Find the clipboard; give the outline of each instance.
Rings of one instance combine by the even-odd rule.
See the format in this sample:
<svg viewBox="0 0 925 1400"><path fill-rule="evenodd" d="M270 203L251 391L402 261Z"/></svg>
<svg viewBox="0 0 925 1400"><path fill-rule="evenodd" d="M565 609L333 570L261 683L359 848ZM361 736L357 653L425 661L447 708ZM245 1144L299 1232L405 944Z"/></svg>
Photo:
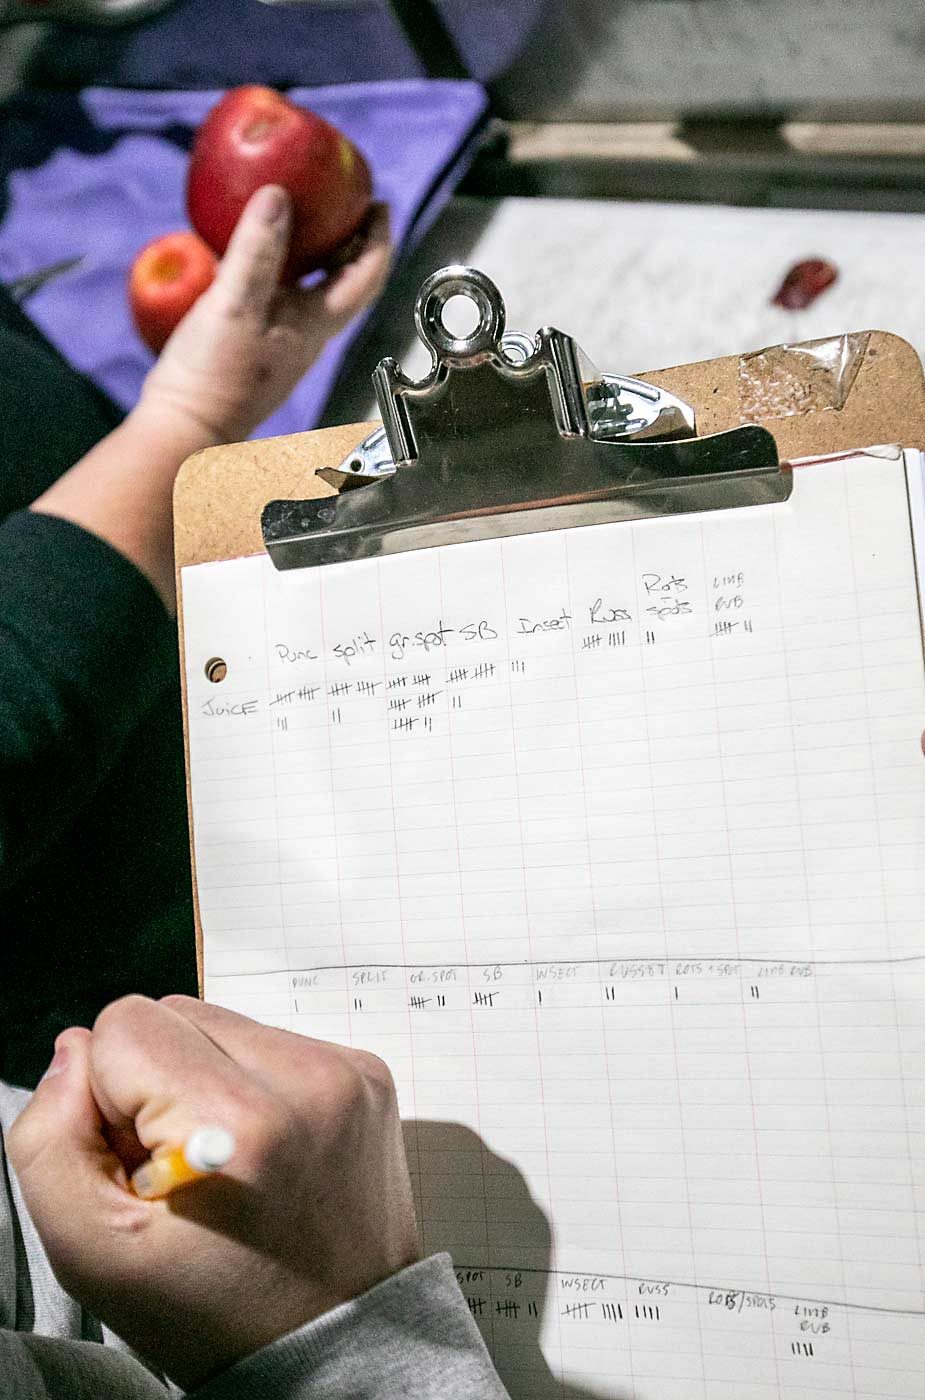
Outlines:
<svg viewBox="0 0 925 1400"><path fill-rule="evenodd" d="M915 348L893 333L873 330L778 346L639 374L635 380L663 393L665 401L641 405L654 420L664 407L688 417L680 439L689 450L701 439L749 426L771 434L779 461L835 454L870 445L895 442L925 450L925 373ZM390 456L383 429L370 422L206 449L189 458L179 472L174 491L174 533L181 657L183 663L183 568L192 565L260 554L267 549L263 517L269 502L312 502L314 512L355 485L350 477L359 469L365 479L381 475L381 458ZM434 273L421 288L414 313L418 330L435 356L433 379L483 356L485 348L505 336L503 299L489 279L473 268L449 267ZM474 335L456 343L455 365L453 338L438 324L442 307L455 296L467 297L479 308L480 321ZM396 398L394 389L408 386L395 362L383 362L376 375L376 391L387 416ZM574 388L580 380L579 362L593 383L605 382L574 342L563 336L565 360L574 357ZM508 353L521 362L534 350L534 338L515 332L510 335ZM203 989L202 926L194 887L198 974ZM189 748L185 670L181 665L188 780ZM283 541L291 518L275 510L274 530ZM399 455L409 448L393 418L394 451ZM775 471L762 474L773 499ZM278 566L288 546L283 542L276 555ZM463 508L472 511L476 502L469 496ZM313 529L326 526L316 515ZM638 442L631 429L627 443Z"/></svg>
<svg viewBox="0 0 925 1400"><path fill-rule="evenodd" d="M890 1377L905 1366L907 1391L925 1373L923 1262L910 1221L916 1218L912 1184L906 1190L911 1126L882 1085L891 1080L883 1051L884 1026L897 1032L897 999L925 1004L925 957L912 927L920 908L915 871L908 864L921 842L918 789L909 797L910 784L918 781L918 729L909 755L910 712L923 701L921 616L909 568L914 564L911 534L889 562L890 541L908 531L909 498L900 455L880 445L925 450L925 395L922 368L911 346L880 331L842 336L628 378L599 373L570 338L548 328L534 336L507 333L498 290L473 269L443 269L421 288L416 323L433 356L432 372L422 382L409 381L394 361L384 361L375 377L384 426L365 424L200 453L184 466L175 489L176 547L181 621L184 607L184 567L236 560L235 599L246 604L255 579L262 591L263 609L252 607L240 654L270 653L267 596L311 603L305 579L334 578L332 593L355 586L357 610L368 607L364 586L389 574L392 602L408 579L448 580L448 598L459 597L464 566L438 563L430 574L413 572L424 557L458 562L470 546L506 586L505 550L512 563L529 555L514 592L563 546L565 579L580 576L586 585L611 567L629 577L616 555L632 555L632 571L637 567L636 540L663 527L680 530L697 516L687 557L703 569L703 591L716 616L683 661L669 661L649 693L643 647L657 642L665 613L688 625L687 583L667 556L671 577L643 573L645 611L659 620L625 616L639 628L634 663L623 627L609 598L600 617L593 608L581 651L570 641L569 675L542 669L553 653L559 619L546 611L531 617L516 650L504 651L490 623L449 629L468 642L484 640L499 658L499 676L485 683L508 689L508 698L487 703L511 729L511 744L517 750L514 689L519 686L521 712L533 703L531 685L551 710L529 720L529 742L522 752L529 821L539 834L524 836L522 814L512 818L506 807L505 775L495 782L493 752L505 746L464 749L468 763L474 753L479 767L474 777L463 771L469 825L481 823L484 801L497 802L497 829L479 835L477 876L507 898L505 884L492 884L498 831L522 825L506 837L512 851L532 844L533 905L527 899L527 861L523 861L525 945L506 928L496 935L511 955L495 963L491 901L478 904L472 958L465 952L444 955L435 938L431 962L421 941L405 956L404 925L397 957L380 951L387 946L358 936L352 947L374 950L354 961L342 939L351 915L339 912L342 961L328 931L317 939L329 939L324 957L307 947L315 935L306 914L299 940L303 963L230 964L222 976L277 979L295 1008L296 1029L336 1040L329 1024L342 1022L352 1042L375 1049L350 1016L375 1015L401 1033L406 1068L419 1052L424 1061L421 1102L442 1089L444 1080L429 1080L435 1062L443 1067L439 1017L457 1017L448 1036L472 1047L454 1092L465 1098L471 1078L490 1096L481 1106L467 1103L462 1123L443 1121L452 1108L430 1100L435 1122L419 1122L416 1112L409 1149L439 1246L451 1251L474 1317L496 1349L501 1375L517 1398L588 1400L602 1380L609 1400L616 1375L644 1378L644 1394L658 1394L657 1379L670 1361L683 1369L669 1373L683 1388L665 1391L672 1396L728 1394L736 1383L742 1400L841 1394L889 1393ZM737 705L739 687L765 701L764 686L770 686L765 712L774 728L774 702L795 694L805 711L786 722L797 730L811 710L816 728L829 722L830 697L839 695L838 646L873 657L869 670L854 670L844 686L861 689L858 705L833 714L834 745L850 751L874 772L874 739L858 738L858 724L885 710L877 751L890 763L883 831L878 786L871 784L869 836L855 832L845 847L827 835L839 821L842 801L854 798L854 759L827 770L803 736L786 738L784 750L759 742L748 754L747 770L730 775L730 801L756 810L726 821L726 778L717 829L729 839L725 854L701 842L698 757L687 763L687 745L708 751L712 736L695 725L674 731L677 686L688 684L683 668L693 666L688 716L698 720L702 690L708 706ZM604 862L603 909L619 908L625 883L629 910L640 915L625 956L587 952L597 935L568 922L571 905L559 903L563 891L555 853L572 837L550 835L549 807L563 830L569 822L571 753L546 761L558 742L555 726L579 728L569 708L578 691L579 664L601 750L582 758L581 740L575 741L582 781L596 806L585 807L589 863L592 825L617 828L630 853L592 858ZM402 636L391 653L395 663L382 661L381 680L357 685L350 701L338 698L354 680L328 688L327 648L324 662L323 706L334 706L334 720L322 718L316 735L341 722L340 704L364 704L379 684L375 705L399 707L388 731L419 725L417 735L429 732L428 708L442 692L449 726L489 668L446 662L438 681L423 653L408 653ZM704 882L689 907L678 892L684 881L659 867L660 856L636 838L636 797L622 805L621 784L659 786L684 781L674 817L679 824L664 829L676 853L693 862L685 878ZM850 606L839 610L848 573L824 602L829 611L813 616L830 565L838 572L839 540L829 537L825 564L786 578L786 565L811 557L837 495L823 481L851 473L856 496L844 519L854 532ZM810 580L805 609L803 595L754 639L737 571L766 526L765 545L775 555L777 587L786 579L792 597ZM891 844L890 896L882 927L899 930L895 948L890 934L881 957L879 916L867 915L877 892L855 895L855 866L863 867L864 841ZM412 794L415 830L424 833L412 848L416 929L437 916L430 850L430 801ZM724 1085L704 1124L692 1125L681 1088L683 1054L694 1083L722 1082L721 1061L708 1058L728 1050L748 1068L747 1088ZM731 888L735 863L749 864L747 914L733 899L722 951L702 951L705 929L719 907L709 892L725 859ZM671 927L673 947L694 949L689 954L644 955L652 893L673 880L667 896L682 920ZM792 802L779 802L767 793L779 781L778 767L789 762L802 840L821 858L812 872L794 875L789 836ZM832 927L819 952L814 937L788 943L789 881L802 879L820 929ZM615 677L625 662L644 677L633 693L636 709L608 707L621 698L619 685L599 692L587 685L598 662ZM306 851L293 880L297 903L310 886L314 842L321 843L323 819L296 817ZM232 872L225 885L209 887L212 902L218 889L220 904L210 903L210 916L230 908L231 918L214 928L239 928L235 903L241 898L234 850L220 858ZM870 477L867 460L878 461L892 482L889 513L894 533L870 525L874 546L856 547L868 537L867 507L874 515L883 482ZM442 319L443 307L458 294L476 303L478 323L468 336L455 335ZM895 1173L873 1183L863 1152L873 1152L878 1131L895 1147ZM362 740L363 760L346 758L354 796L369 779L378 739ZM753 1163L772 1168L755 1202L740 1181L749 1178L742 1138L752 1134ZM507 1079L504 1034L475 1028L474 1018L509 1015L515 1068ZM351 832L351 882L364 862L377 856L377 840ZM714 647L734 633L743 650L718 681ZM594 1118L601 1105L585 1110L583 1073L609 1102L608 1128ZM903 653L893 679L879 680L868 693L867 681L894 645ZM517 1139L514 1162L480 1138L483 1119L507 1141ZM553 1181L564 1196L556 1200L555 1231L531 1192L545 1181L553 1217ZM900 744L889 704L880 705L881 692L912 701L901 715ZM228 825L247 824L247 793L239 791L227 812ZM198 631L194 682L201 690L208 627ZM263 753L228 750L263 781ZM695 1270L694 1233L711 1244L707 1272ZM187 577L202 609L210 570L195 570ZM790 1037L802 1037L789 1072L777 1074L774 1057L789 1055ZM721 549L713 549L709 571L705 541L712 521L720 521ZM806 1086L822 1096L825 1131L817 1129ZM218 749L208 749L209 782L224 783ZM648 710L661 717L657 740L665 749L652 758ZM438 780L454 789L450 826L459 842L455 772ZM388 733L388 778L377 778L381 793L391 787L392 744L405 736ZM300 801L315 782L315 770L297 769ZM782 923L765 941L764 900ZM871 1120L871 1137L854 1126L840 1127L854 1113ZM281 875L260 875L249 907L261 911L260 879L271 885ZM618 1142L621 1113L643 1125ZM617 948L626 928L606 927L605 947ZM570 1063L573 1079L556 1080L556 1054ZM340 882L337 852L319 883ZM294 740L285 713L276 712L282 743ZM405 770L402 781L431 784L429 772ZM561 954L551 952L561 920L569 933ZM627 720L627 732L611 741L612 714ZM895 1211L895 1238L881 1238L887 1213ZM763 1262L767 1286L750 1273L753 1255ZM549 1111L557 1134L552 1162L545 1115ZM774 610L773 585L763 593L765 623ZM373 881L366 906L389 901ZM607 1163L620 1157L615 1200ZM686 1051L675 1044L675 1019L689 1037ZM438 1017L426 1031L414 1031L413 1017ZM656 870L634 885L636 861ZM613 547L620 531L634 541L629 552ZM197 892L197 936L202 980L202 926ZM625 1023L644 1049L625 1048ZM514 805L520 803L520 769L515 755ZM751 943L739 950L739 911ZM675 764L690 768L683 781L666 775ZM813 1176L817 1160L831 1174L830 1184ZM568 1236L568 1251L557 1253L556 1230ZM459 888L463 889L463 845L457 845ZM564 1383L546 1365L558 1353ZM810 1285L818 1256L820 1276L830 1287ZM804 791L797 776L822 772ZM787 628L802 630L792 655ZM812 1035L827 1047L817 1064ZM539 656L536 682L523 671ZM276 755L270 738L271 767L276 795ZM297 744L283 754L284 766L300 752ZM831 1275L833 1253L841 1269L840 1282ZM751 1065L761 1086L757 1099L752 1089ZM676 1129L670 1079L678 1092ZM797 523L799 549L786 532ZM867 602L866 585L884 590ZM735 530L737 559L726 548ZM548 912L536 890L549 890ZM907 785L894 804L895 781ZM617 750L628 744L625 771ZM524 1049L533 1025L536 1048ZM243 907L243 923L260 922ZM631 1261L606 1268L607 1257ZM266 701L274 705L268 669ZM774 1163L789 1164L778 1180ZM900 595L899 607L879 601ZM567 1149L572 1124L577 1148ZM185 713L188 755L191 717ZM869 1074L864 1055L878 1061ZM802 459L810 459L809 470L800 471Z"/></svg>
<svg viewBox="0 0 925 1400"><path fill-rule="evenodd" d="M690 405L695 414L698 436L707 436L752 423L772 431L781 461L851 450L861 444L899 442L925 448L925 378L919 357L911 344L890 333L874 329L641 373L636 377ZM178 586L184 566L263 552L265 546L260 521L265 504L272 499L321 498L339 493L332 474L377 428L368 422L203 450L187 460L178 476L174 495L175 551ZM449 269L455 281L459 270Z"/></svg>

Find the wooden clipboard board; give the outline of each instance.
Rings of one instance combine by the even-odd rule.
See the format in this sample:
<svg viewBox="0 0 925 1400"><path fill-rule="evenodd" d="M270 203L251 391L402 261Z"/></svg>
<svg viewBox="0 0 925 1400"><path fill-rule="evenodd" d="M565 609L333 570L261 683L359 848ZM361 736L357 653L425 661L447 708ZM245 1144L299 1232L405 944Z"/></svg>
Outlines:
<svg viewBox="0 0 925 1400"><path fill-rule="evenodd" d="M648 372L636 377L685 401L695 410L699 437L754 423L772 432L781 462L888 443L925 450L925 380L919 356L908 342L886 332L872 330ZM183 644L182 569L187 566L263 553L261 514L268 501L278 498L323 498L338 494L317 472L338 466L377 425L362 423L204 450L189 459L178 474L174 495L175 546L188 786L189 792L189 748ZM202 932L196 896L196 938L200 991L203 985Z"/></svg>

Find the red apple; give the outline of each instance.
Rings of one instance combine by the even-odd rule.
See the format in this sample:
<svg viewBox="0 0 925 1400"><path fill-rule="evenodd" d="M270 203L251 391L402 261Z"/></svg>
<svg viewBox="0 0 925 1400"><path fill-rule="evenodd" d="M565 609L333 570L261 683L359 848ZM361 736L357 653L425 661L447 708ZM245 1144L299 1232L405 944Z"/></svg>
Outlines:
<svg viewBox="0 0 925 1400"><path fill-rule="evenodd" d="M137 256L132 266L129 283L129 297L135 324L142 338L152 351L159 353L176 326L214 279L217 266L215 254L198 235L190 231L181 231L162 236L147 245Z"/></svg>
<svg viewBox="0 0 925 1400"><path fill-rule="evenodd" d="M314 270L337 263L338 254L358 230L371 206L371 175L365 159L343 133L313 112L298 107L275 91L259 86L246 86L230 91L211 111L195 137L187 179L187 208L194 227L217 253L223 253L245 203L258 188L271 183L286 187L293 201L293 227L284 280L292 280Z"/></svg>

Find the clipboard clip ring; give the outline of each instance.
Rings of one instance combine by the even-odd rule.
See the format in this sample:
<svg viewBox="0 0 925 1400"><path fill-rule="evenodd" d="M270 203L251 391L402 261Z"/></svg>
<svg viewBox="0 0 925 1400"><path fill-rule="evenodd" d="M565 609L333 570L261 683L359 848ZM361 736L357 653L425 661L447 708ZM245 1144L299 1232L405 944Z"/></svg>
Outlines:
<svg viewBox="0 0 925 1400"><path fill-rule="evenodd" d="M478 362L496 351L504 336L506 321L505 305L495 284L483 273L475 269L453 266L436 271L422 284L415 302L414 318L419 337L430 350L435 359L455 367L464 367ZM447 303L454 298L462 298L470 302L478 311L478 323L468 334L454 334L446 324L444 314Z"/></svg>
<svg viewBox="0 0 925 1400"><path fill-rule="evenodd" d="M393 358L383 359L372 375L383 423L337 467L318 472L329 485L363 487L333 497L269 502L262 512L263 539L276 568L307 567L420 548L583 525L786 500L791 478L780 470L775 440L767 430L751 423L704 438L696 438L693 409L658 386L620 376L601 375L572 338L548 326L532 337L505 331L505 307L499 291L482 271L453 265L435 273L423 283L415 304L415 323L432 359L430 371L421 381L407 377ZM478 318L472 331L459 335L444 319L448 302L459 295L474 302Z"/></svg>

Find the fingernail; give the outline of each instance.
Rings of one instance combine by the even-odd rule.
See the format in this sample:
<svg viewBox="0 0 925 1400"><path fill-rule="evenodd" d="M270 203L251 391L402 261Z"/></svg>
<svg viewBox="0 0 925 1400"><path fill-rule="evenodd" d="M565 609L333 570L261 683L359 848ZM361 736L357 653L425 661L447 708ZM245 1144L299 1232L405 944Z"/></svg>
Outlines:
<svg viewBox="0 0 925 1400"><path fill-rule="evenodd" d="M286 192L281 186L267 186L260 191L257 201L257 212L266 224L272 225L281 220L288 210L288 197Z"/></svg>
<svg viewBox="0 0 925 1400"><path fill-rule="evenodd" d="M69 1058L69 1049L65 1046L56 1049L52 1060L42 1079L47 1079L55 1076L61 1073L66 1069Z"/></svg>

